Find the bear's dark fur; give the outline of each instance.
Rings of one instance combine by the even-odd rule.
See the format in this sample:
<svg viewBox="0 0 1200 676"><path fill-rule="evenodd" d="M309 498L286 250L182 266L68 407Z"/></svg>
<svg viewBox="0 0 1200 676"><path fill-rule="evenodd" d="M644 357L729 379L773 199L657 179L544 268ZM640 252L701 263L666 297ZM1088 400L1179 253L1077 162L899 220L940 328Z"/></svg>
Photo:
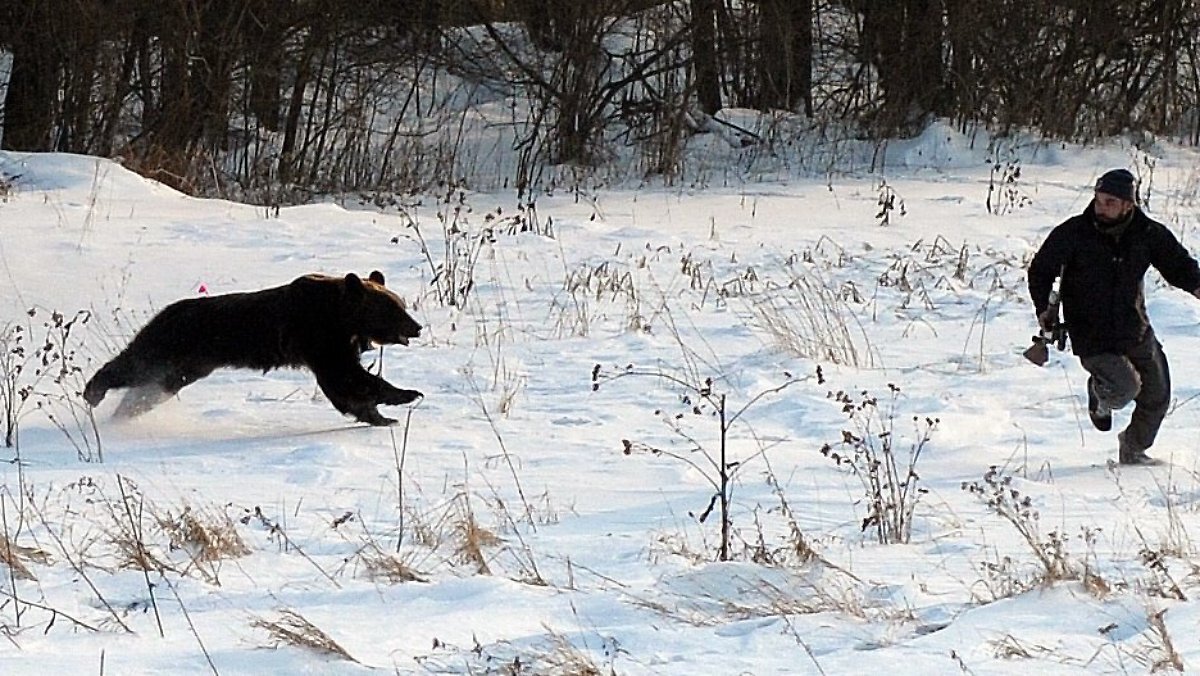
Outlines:
<svg viewBox="0 0 1200 676"><path fill-rule="evenodd" d="M258 291L181 300L169 305L150 320L119 355L102 367L86 385L83 396L92 407L100 403L110 388L130 388L116 411L119 416L138 415L177 393L180 389L222 367L268 370L284 367L304 367L313 371L320 387L336 409L372 426L395 423L378 412L377 405L403 405L423 396L419 391L399 389L362 368L359 356L373 344L407 344L409 339L418 337L422 327L407 312L402 299L385 287L383 275L375 270L365 281L352 273L342 278L319 275L303 276L286 285Z"/></svg>

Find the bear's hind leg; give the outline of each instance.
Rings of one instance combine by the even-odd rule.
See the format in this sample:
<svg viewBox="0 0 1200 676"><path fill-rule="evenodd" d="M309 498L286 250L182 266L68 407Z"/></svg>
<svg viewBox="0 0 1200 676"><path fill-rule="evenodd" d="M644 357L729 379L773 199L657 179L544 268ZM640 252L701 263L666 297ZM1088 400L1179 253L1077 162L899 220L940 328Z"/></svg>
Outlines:
<svg viewBox="0 0 1200 676"><path fill-rule="evenodd" d="M182 388L208 375L213 370L204 366L172 370L161 376L153 378L130 387L114 413L115 417L134 417L142 414L157 406L173 396Z"/></svg>
<svg viewBox="0 0 1200 676"><path fill-rule="evenodd" d="M128 388L113 415L118 418L131 418L141 415L170 398L174 394L164 389L159 383L151 382Z"/></svg>

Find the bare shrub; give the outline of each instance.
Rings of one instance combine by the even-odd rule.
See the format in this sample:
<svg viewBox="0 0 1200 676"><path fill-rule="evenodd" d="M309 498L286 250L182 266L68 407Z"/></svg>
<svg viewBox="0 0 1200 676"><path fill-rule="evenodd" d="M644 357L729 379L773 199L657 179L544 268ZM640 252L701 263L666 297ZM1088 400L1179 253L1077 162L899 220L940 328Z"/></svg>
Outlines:
<svg viewBox="0 0 1200 676"><path fill-rule="evenodd" d="M37 390L37 407L72 446L80 460L86 462L103 462L103 449L92 407L81 397L85 382L84 372L72 332L81 329L91 321L92 312L80 309L71 318L55 310L43 323L44 341L34 356L40 363L41 375L48 378L45 388Z"/></svg>
<svg viewBox="0 0 1200 676"><path fill-rule="evenodd" d="M33 392L32 386L25 383L23 375L32 357L28 347L29 339L29 330L23 325L9 323L0 330L0 411L3 415L4 429L4 443L7 448L12 448L17 444L19 419L26 403Z"/></svg>
<svg viewBox="0 0 1200 676"><path fill-rule="evenodd" d="M1036 587L1037 583L1021 570L1016 561L1011 556L997 556L993 559L980 562L976 567L981 577L972 588L972 597L982 603L990 603L1001 599L1014 597Z"/></svg>
<svg viewBox="0 0 1200 676"><path fill-rule="evenodd" d="M187 195L196 196L224 195L221 179L217 174L212 156L199 147L184 149L169 148L161 145L139 145L131 144L120 150L121 165L145 177L157 181Z"/></svg>
<svg viewBox="0 0 1200 676"><path fill-rule="evenodd" d="M961 488L981 500L988 509L1010 524L1020 535L1038 561L1041 567L1039 579L1042 584L1048 585L1059 581L1079 579L1080 575L1066 549L1067 537L1055 530L1043 535L1039 526L1040 513L1034 508L1032 498L1021 493L1014 485L1013 476L1004 474L997 466L991 466L980 481L963 482Z"/></svg>
<svg viewBox="0 0 1200 676"><path fill-rule="evenodd" d="M458 183L445 183L439 189L436 217L440 230L440 253L434 250L437 243L432 244L427 238L419 219L402 211L407 218L406 232L392 237L392 243L398 243L401 237L409 237L417 242L430 272L434 296L439 305L458 308L466 308L476 285L476 268L481 258L497 241L498 236L530 233L553 238L552 219L542 219L538 216L536 204L533 200L519 204L513 213L507 214L499 207L478 217L469 202L467 189Z"/></svg>
<svg viewBox="0 0 1200 676"><path fill-rule="evenodd" d="M70 316L54 310L48 313L32 308L25 313L31 321L42 317L41 333L35 333L32 324L9 323L0 329L0 412L3 416L5 443L8 448L17 447L20 421L31 401L75 448L80 461L103 461L100 437L91 409L82 398L83 368L76 347L77 330L85 326L92 317L89 311L81 310Z"/></svg>
<svg viewBox="0 0 1200 676"><path fill-rule="evenodd" d="M914 430L906 456L897 446L900 441L895 427L901 388L888 383L890 397L881 411L878 399L864 390L857 399L842 391L829 394L830 398L837 402L855 429L842 431L840 443L823 445L820 452L839 466L848 469L861 483L865 492L867 514L862 520L861 531L873 530L880 544L909 543L916 505L927 490L919 486L920 478L915 467L939 422L937 418L912 416Z"/></svg>
<svg viewBox="0 0 1200 676"><path fill-rule="evenodd" d="M1013 153L1002 153L995 142L989 148L990 171L986 203L987 211L995 215L1003 215L1013 213L1033 203L1021 182L1022 176L1021 160Z"/></svg>
<svg viewBox="0 0 1200 676"><path fill-rule="evenodd" d="M720 532L717 560L730 561L733 523L730 500L735 479L755 459L765 455L766 448L761 447L747 456L737 459L731 456L730 432L734 425L745 424L742 419L755 404L811 377L797 377L787 374L781 384L754 394L739 409L728 406L727 394L719 388L720 381L710 377L701 378L695 369L675 371L659 368L638 368L632 365L608 372L597 363L591 373L592 388L596 391L603 384L626 378L648 378L662 381L678 388L680 410L674 413L661 409L653 411L673 434L688 444L686 450L678 451L628 439L621 440L623 454L627 456L643 453L676 460L692 468L701 475L713 490L705 507L692 515L702 524L716 511ZM701 437L688 429L690 420L716 420L715 449L700 441ZM684 353L684 361L694 368L697 356L688 349L676 329L675 337Z"/></svg>
<svg viewBox="0 0 1200 676"><path fill-rule="evenodd" d="M904 200L894 188L884 179L880 179L877 202L879 209L875 215L875 219L880 226L886 226L893 225L893 218L906 216L907 212Z"/></svg>

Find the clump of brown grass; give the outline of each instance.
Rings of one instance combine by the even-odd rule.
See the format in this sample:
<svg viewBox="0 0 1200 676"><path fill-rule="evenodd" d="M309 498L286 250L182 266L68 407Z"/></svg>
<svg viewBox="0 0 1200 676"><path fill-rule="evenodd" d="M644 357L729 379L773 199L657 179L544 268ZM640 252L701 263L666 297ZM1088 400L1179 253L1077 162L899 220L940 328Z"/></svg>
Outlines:
<svg viewBox="0 0 1200 676"><path fill-rule="evenodd" d="M504 640L482 645L475 639L472 646L460 646L447 643L435 637L433 643L434 653L417 656L415 661L429 673L456 673L508 675L527 674L566 676L614 676L618 671L610 664L599 665L585 647L581 649L560 632L544 624L545 634L517 644ZM603 638L606 644L602 651L612 661L619 652Z"/></svg>
<svg viewBox="0 0 1200 676"><path fill-rule="evenodd" d="M549 650L542 657L542 661L547 669L547 673L556 673L568 676L604 676L605 672L594 662L590 656L576 647L563 635L543 625L547 629L550 643Z"/></svg>
<svg viewBox="0 0 1200 676"><path fill-rule="evenodd" d="M464 494L461 498L460 511L460 517L454 525L454 531L457 538L457 546L455 551L456 559L461 563L475 566L478 573L488 575L492 574L484 549L496 546L503 541L494 533L481 526L478 522L470 505L469 500Z"/></svg>
<svg viewBox="0 0 1200 676"><path fill-rule="evenodd" d="M111 526L106 533L115 553L118 566L142 571L175 572L182 575L197 574L208 583L219 584L218 562L247 555L252 552L237 531L235 523L225 512L215 508L196 508L186 503L178 508L163 508L145 499L132 484L123 485L121 501L107 501ZM185 561L179 561L178 552L187 557Z"/></svg>
<svg viewBox="0 0 1200 676"><path fill-rule="evenodd" d="M805 265L801 261L788 261L783 269L788 278L786 285L771 284L765 291L748 296L746 302L756 326L773 339L778 347L790 354L815 360L853 366L874 366L874 357L868 334L857 321L843 289L838 289L829 281L822 278L818 267Z"/></svg>
<svg viewBox="0 0 1200 676"><path fill-rule="evenodd" d="M19 545L14 542L6 535L0 533L0 563L8 567L12 576L16 579L23 580L33 580L37 579L26 564L28 562L39 564L47 564L51 561L49 555L43 550Z"/></svg>
<svg viewBox="0 0 1200 676"><path fill-rule="evenodd" d="M225 513L214 513L203 510L197 510L185 503L180 513L176 516L169 510L163 515L156 517L157 523L168 536L171 548L185 550L196 562L207 562L242 557L252 552L237 531L234 521Z"/></svg>
<svg viewBox="0 0 1200 676"><path fill-rule="evenodd" d="M1151 669L1152 673L1162 671L1171 670L1181 673L1185 671L1183 660L1174 645L1164 619L1166 609L1158 610L1150 609L1151 611L1148 615L1148 622L1153 638L1158 639L1155 643L1158 655L1153 662Z"/></svg>
<svg viewBox="0 0 1200 676"><path fill-rule="evenodd" d="M251 623L253 627L265 630L273 640L272 647L287 645L307 649L324 655L359 663L359 661L353 657L331 637L311 622L293 610L282 610L278 619L269 621L258 617Z"/></svg>
<svg viewBox="0 0 1200 676"><path fill-rule="evenodd" d="M16 194L16 184L21 175L17 174L11 174L6 172L0 171L0 202L7 202L10 198Z"/></svg>
<svg viewBox="0 0 1200 676"><path fill-rule="evenodd" d="M369 545L357 554L358 560L363 565L367 578L373 581L381 581L393 584L399 584L411 582L428 582L427 578L413 567L400 555L383 551L373 540Z"/></svg>
<svg viewBox="0 0 1200 676"><path fill-rule="evenodd" d="M109 541L115 550L117 567L147 572L154 571L160 572L177 570L174 564L159 555L159 547L150 547L146 541L139 522L118 517L117 512L112 511L113 526L107 533Z"/></svg>

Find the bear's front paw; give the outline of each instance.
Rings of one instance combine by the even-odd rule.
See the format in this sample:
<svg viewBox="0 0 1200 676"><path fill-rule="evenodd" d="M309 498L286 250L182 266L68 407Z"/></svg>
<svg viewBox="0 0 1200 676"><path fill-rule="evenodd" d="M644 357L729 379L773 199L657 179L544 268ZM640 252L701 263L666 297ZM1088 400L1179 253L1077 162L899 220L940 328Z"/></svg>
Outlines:
<svg viewBox="0 0 1200 676"><path fill-rule="evenodd" d="M361 412L355 416L360 421L375 426L389 426L396 423L396 419L391 418L381 415L377 410L371 409L372 410Z"/></svg>
<svg viewBox="0 0 1200 676"><path fill-rule="evenodd" d="M103 400L106 394L106 390L93 381L89 381L86 385L83 394L83 398L90 406L95 407Z"/></svg>
<svg viewBox="0 0 1200 676"><path fill-rule="evenodd" d="M397 389L393 391L385 393L380 403L387 405L402 405L410 403L424 396L421 392L412 390Z"/></svg>

